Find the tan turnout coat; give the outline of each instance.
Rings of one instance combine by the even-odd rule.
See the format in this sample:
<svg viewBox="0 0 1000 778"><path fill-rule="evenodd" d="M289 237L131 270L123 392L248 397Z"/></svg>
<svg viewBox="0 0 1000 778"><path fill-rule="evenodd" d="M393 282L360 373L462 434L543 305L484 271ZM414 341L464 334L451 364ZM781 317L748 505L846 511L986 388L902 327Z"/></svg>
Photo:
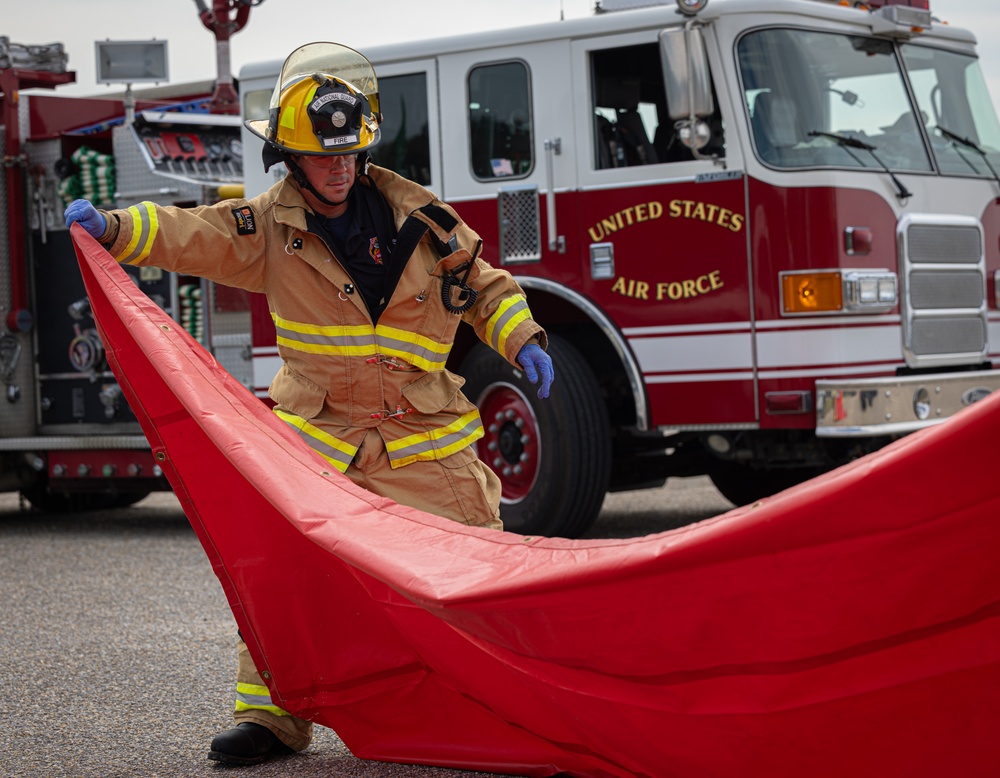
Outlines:
<svg viewBox="0 0 1000 778"><path fill-rule="evenodd" d="M516 366L515 355L530 339L545 345L544 331L533 321L522 290L509 274L473 257L481 240L450 208L425 189L389 171L371 165L368 172L393 210L397 230L410 218L422 220L442 243L458 247L443 258L427 233L418 242L378 323L374 325L361 294L354 288L352 279L322 238L307 229L305 200L289 176L253 200L235 199L187 210L146 203L106 213L108 228L102 239L118 262L154 266L265 294L276 327L278 352L285 363L269 387L278 415L310 437L309 443L341 471L346 471L367 431L375 427L384 441L393 469L420 460L441 459L467 447L484 434L478 412L460 390L464 380L444 368L461 319L473 326L479 338ZM452 270L472 261L467 283L479 293L475 305L461 316L447 311L441 300L442 279ZM455 227L446 231L417 208L436 205L455 219Z"/></svg>

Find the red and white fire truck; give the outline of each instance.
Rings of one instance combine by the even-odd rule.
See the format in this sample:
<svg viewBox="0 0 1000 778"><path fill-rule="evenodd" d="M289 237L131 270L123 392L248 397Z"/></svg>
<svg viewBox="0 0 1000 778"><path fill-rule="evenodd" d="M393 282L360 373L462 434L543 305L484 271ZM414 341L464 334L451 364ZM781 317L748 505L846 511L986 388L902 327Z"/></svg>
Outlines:
<svg viewBox="0 0 1000 778"><path fill-rule="evenodd" d="M540 402L522 376L470 336L455 345L450 366L467 377L466 393L480 405L487 431L479 452L504 482L502 514L508 529L525 533L579 535L594 521L606 492L653 487L669 477L705 474L736 504L752 501L944 419L998 387L1000 351L1000 127L976 58L974 36L934 18L928 0L853 2L825 0L603 0L593 17L450 38L365 48L379 75L383 138L375 161L424 184L456 207L485 240L484 258L515 273L550 338L558 376L550 399ZM85 479L45 447L14 445L13 436L71 435L72 416L47 423L46 410L87 405L35 387L61 375L30 354L18 321L46 316L53 307L29 298L5 309L7 333L25 347L18 361L1 349L9 412L31 394L39 399L22 432L0 425L0 481L17 489L27 466L50 493L68 494ZM221 289L200 285L204 342L262 398L279 362L264 300L251 297L247 315ZM140 141L142 175L191 173L207 155L165 146L171 127L147 118ZM281 59L244 66L239 79L242 116L264 117ZM198 200L190 193L121 182L122 159L137 148L135 131L118 145L120 206L143 198L165 203ZM262 172L259 142L244 131L241 171L248 197L262 191L283 171ZM190 279L168 279L160 298L179 314L196 289ZM198 146L230 166L240 139L205 137ZM113 377L102 373L87 386L113 386ZM48 240L66 236L55 222L48 225Z"/></svg>
<svg viewBox="0 0 1000 778"><path fill-rule="evenodd" d="M0 183L0 370L4 395L0 413L0 491L19 491L34 507L55 511L121 507L169 487L106 360L61 212L69 200L83 196L106 208L152 198L185 206L215 201L242 183L239 117L208 111L226 97L226 80L171 87L142 88L107 98L61 97L50 91L75 79L62 44L24 45L0 36L1 142L4 148L4 174ZM157 270L126 268L137 284L204 344L234 375L249 374L249 317L247 301L237 292ZM106 45L108 58L120 63L141 41ZM229 0L215 0L214 7L227 14ZM237 3L235 10L245 19L248 6ZM205 8L202 22L213 21Z"/></svg>
<svg viewBox="0 0 1000 778"><path fill-rule="evenodd" d="M36 508L67 511L127 506L153 491L170 489L109 366L83 286L70 238L61 218L68 197L84 196L108 208L154 197L186 206L216 201L228 186L241 186L239 118L201 113L210 99L211 83L135 91L137 117L131 125L123 120L124 97L101 99L57 96L33 91L73 81L73 72L20 69L0 70L6 112L0 135L6 142L6 175L0 187L0 367L4 396L0 418L0 491L20 491ZM249 369L249 313L243 293L157 270L126 268L140 288L170 312L238 377ZM212 150L227 145L228 155Z"/></svg>
<svg viewBox="0 0 1000 778"><path fill-rule="evenodd" d="M551 335L557 378L550 400L538 401L520 374L473 341L459 343L451 357L488 428L479 453L503 479L504 525L519 532L575 535L587 529L607 492L661 485L666 477L708 474L725 497L745 504L947 417L999 386L1000 325L996 287L1000 273L1000 130L976 57L974 35L934 19L928 0L833 1L829 0L604 0L592 18L365 49L378 74L384 121L376 161L424 184L456 207L485 240L484 258L512 271L527 292L533 314ZM243 67L240 80L244 117L263 117L281 61ZM268 318L258 314L253 347L254 385L262 396L279 363ZM253 195L273 183L260 172L258 142L244 134L246 194Z"/></svg>

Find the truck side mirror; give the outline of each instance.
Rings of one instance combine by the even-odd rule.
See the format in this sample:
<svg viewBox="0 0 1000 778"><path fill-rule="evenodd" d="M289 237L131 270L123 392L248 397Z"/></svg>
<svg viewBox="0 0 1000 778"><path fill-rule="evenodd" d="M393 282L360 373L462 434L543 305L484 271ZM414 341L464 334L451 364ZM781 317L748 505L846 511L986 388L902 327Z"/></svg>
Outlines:
<svg viewBox="0 0 1000 778"><path fill-rule="evenodd" d="M714 102L711 89L709 70L703 35L700 29L689 23L682 27L660 31L659 42L670 119L677 120L678 136L687 147L697 150L705 146L710 138L707 123L701 120L712 115L714 111Z"/></svg>

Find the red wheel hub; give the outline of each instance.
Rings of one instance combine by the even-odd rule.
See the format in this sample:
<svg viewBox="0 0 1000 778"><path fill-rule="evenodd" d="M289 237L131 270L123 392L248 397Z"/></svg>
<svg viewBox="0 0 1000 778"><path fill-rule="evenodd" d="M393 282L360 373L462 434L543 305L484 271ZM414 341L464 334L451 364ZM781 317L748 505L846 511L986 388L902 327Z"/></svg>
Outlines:
<svg viewBox="0 0 1000 778"><path fill-rule="evenodd" d="M477 444L480 458L490 466L502 481L502 501L510 503L522 500L530 493L537 477L540 458L540 449L537 419L529 402L522 392L514 386L506 384L494 384L481 396L478 403L485 428L485 436Z"/></svg>

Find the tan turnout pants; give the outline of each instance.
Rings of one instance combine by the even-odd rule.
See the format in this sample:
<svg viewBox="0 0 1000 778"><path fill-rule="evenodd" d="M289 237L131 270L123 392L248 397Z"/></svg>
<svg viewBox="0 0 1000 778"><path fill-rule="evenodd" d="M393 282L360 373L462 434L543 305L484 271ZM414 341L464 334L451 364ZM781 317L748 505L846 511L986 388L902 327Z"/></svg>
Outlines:
<svg viewBox="0 0 1000 778"><path fill-rule="evenodd" d="M477 458L475 446L468 447L445 459L414 463L392 470L381 436L370 429L346 474L356 484L374 493L415 508L465 524L502 530L499 514L501 484L495 474ZM240 637L238 645L237 700L234 718L236 723L249 721L265 726L275 733L284 744L297 751L307 748L312 738L312 723L293 716L272 703L268 689L258 673L244 641Z"/></svg>

